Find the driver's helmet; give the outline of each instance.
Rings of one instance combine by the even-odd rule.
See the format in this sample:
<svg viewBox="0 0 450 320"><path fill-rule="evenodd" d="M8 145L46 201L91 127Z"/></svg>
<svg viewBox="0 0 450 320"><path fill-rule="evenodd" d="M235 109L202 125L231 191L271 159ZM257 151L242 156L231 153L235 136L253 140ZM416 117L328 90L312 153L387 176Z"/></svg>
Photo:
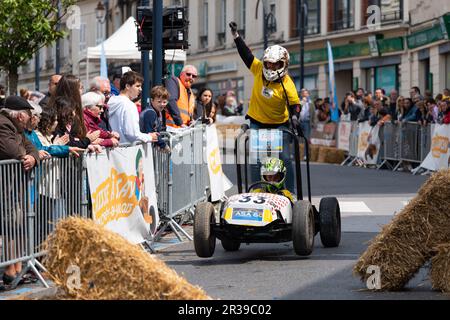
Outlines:
<svg viewBox="0 0 450 320"><path fill-rule="evenodd" d="M283 187L286 176L286 168L283 161L277 158L266 158L263 163L261 170L261 177L262 181L268 182L272 184L278 188L276 189L280 189ZM277 191L272 188L268 185L268 190L271 192Z"/></svg>
<svg viewBox="0 0 450 320"><path fill-rule="evenodd" d="M274 45L267 48L264 52L263 59L263 74L266 80L271 81L275 81L279 79L279 77L283 77L287 74L290 58L288 51L283 47L278 45ZM274 63L278 64L278 65L276 70L269 69L267 66L267 62Z"/></svg>

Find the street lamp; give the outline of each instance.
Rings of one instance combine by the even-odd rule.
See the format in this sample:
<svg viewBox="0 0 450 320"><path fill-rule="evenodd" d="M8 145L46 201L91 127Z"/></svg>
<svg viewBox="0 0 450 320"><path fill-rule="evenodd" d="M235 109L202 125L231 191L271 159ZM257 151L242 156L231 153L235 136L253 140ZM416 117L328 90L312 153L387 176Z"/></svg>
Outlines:
<svg viewBox="0 0 450 320"><path fill-rule="evenodd" d="M106 9L102 1L99 1L95 10L96 18L98 22L102 24L105 22L106 18Z"/></svg>

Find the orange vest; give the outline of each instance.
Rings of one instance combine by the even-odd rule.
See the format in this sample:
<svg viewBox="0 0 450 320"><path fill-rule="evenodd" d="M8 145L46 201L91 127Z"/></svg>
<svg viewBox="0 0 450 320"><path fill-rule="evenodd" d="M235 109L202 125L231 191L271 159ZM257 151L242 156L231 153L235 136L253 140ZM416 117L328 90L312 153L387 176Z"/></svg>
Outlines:
<svg viewBox="0 0 450 320"><path fill-rule="evenodd" d="M183 124L188 125L192 118L195 105L195 97L193 93L188 97L187 90L181 81L177 78L179 85L179 98L177 101L177 105L179 109L181 118ZM169 112L166 112L166 125L176 128L181 128L175 124L173 119Z"/></svg>

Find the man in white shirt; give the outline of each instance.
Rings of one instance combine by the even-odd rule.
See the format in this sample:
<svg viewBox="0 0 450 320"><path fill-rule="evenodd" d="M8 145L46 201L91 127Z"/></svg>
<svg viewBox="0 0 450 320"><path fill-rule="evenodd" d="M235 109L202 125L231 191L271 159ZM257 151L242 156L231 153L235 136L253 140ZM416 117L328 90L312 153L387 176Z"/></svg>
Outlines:
<svg viewBox="0 0 450 320"><path fill-rule="evenodd" d="M132 101L141 95L143 79L141 75L133 71L129 71L123 75L120 81L120 95L111 97L108 102L109 112L109 120L112 131L118 132L120 136L120 143L133 143L139 141L146 143L149 142L157 142L159 133L156 132L145 134L140 131L139 122L139 114L136 106Z"/></svg>

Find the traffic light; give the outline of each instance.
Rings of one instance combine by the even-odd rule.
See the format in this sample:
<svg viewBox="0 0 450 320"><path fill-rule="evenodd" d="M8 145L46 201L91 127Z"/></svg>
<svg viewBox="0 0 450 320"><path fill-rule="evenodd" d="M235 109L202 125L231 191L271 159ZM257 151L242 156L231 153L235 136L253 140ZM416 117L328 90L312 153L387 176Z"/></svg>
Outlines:
<svg viewBox="0 0 450 320"><path fill-rule="evenodd" d="M188 28L189 22L186 18L186 8L176 6L174 7L168 7L163 9L163 32L162 36L164 49L187 49L189 45L188 40ZM139 50L151 50L153 45L152 41L153 29L153 18L152 9L149 7L144 7L137 7L137 36Z"/></svg>

